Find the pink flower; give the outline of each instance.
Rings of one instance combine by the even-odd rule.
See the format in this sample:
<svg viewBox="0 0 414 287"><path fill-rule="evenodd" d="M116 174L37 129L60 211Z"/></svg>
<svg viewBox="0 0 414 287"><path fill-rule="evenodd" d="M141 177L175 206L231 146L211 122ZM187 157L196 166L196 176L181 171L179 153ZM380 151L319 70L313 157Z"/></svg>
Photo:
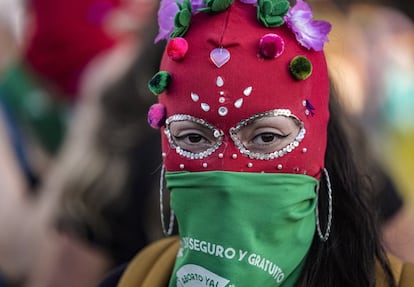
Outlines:
<svg viewBox="0 0 414 287"><path fill-rule="evenodd" d="M325 21L319 21L313 20L313 16L312 11L309 5L302 0L297 0L296 5L290 9L284 19L289 28L295 33L296 38L301 45L309 49L312 49L316 51L320 51L323 50L324 43L329 41L327 36L331 29L331 24Z"/></svg>

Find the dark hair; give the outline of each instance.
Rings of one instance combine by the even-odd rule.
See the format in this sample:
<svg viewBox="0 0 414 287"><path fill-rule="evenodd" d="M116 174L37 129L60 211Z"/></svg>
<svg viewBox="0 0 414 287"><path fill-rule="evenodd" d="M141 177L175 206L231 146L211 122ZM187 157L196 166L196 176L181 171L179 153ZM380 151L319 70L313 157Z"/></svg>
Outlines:
<svg viewBox="0 0 414 287"><path fill-rule="evenodd" d="M333 220L329 239L325 242L321 241L316 233L306 260L303 273L297 285L301 287L326 286L375 286L376 278L376 263L382 268L389 287L396 286L385 252L382 245L378 226L379 222L374 205L374 192L369 182L360 172L355 160L345 125L348 118L337 99L335 91L331 87L331 95L329 104L330 116L328 127L328 138L325 159L325 166L328 171L332 187L333 201L332 200ZM319 215L323 232L327 222L328 200L326 180L322 174L319 195Z"/></svg>

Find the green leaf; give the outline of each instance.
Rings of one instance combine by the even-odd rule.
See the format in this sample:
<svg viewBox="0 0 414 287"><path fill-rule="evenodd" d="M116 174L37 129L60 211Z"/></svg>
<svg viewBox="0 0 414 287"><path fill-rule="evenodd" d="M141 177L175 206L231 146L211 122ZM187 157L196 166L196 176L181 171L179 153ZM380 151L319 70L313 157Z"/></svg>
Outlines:
<svg viewBox="0 0 414 287"><path fill-rule="evenodd" d="M199 11L210 12L220 12L226 10L232 4L234 0L205 0L206 8L199 9L201 10Z"/></svg>
<svg viewBox="0 0 414 287"><path fill-rule="evenodd" d="M192 14L192 6L190 1L188 0L183 0L182 4L181 5L178 1L177 4L178 8L179 6L179 10L177 13L174 18L174 25L175 27L173 32L171 35L172 38L176 37L180 37L184 36L187 31L188 31L191 20Z"/></svg>
<svg viewBox="0 0 414 287"><path fill-rule="evenodd" d="M284 23L283 17L285 16L289 9L289 2L286 0L258 0L257 13L257 17L260 22L266 27L278 27Z"/></svg>
<svg viewBox="0 0 414 287"><path fill-rule="evenodd" d="M288 11L290 6L289 3L289 2L282 0L277 2L276 2L274 7L274 11L276 14L284 16Z"/></svg>

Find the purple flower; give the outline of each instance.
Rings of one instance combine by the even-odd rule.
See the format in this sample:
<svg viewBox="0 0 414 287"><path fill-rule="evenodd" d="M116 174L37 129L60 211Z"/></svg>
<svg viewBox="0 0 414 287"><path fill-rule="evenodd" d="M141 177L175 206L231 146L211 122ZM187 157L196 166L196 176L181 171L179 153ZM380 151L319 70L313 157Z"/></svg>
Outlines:
<svg viewBox="0 0 414 287"><path fill-rule="evenodd" d="M256 5L257 4L257 0L240 0L240 2L247 4L252 4Z"/></svg>
<svg viewBox="0 0 414 287"><path fill-rule="evenodd" d="M329 41L327 36L331 29L331 24L325 21L319 21L313 20L312 10L309 5L301 0L297 0L296 5L290 9L284 19L289 28L294 32L299 43L306 48L316 50L314 51L319 51L323 50L324 43Z"/></svg>
<svg viewBox="0 0 414 287"><path fill-rule="evenodd" d="M174 30L174 20L175 16L179 10L178 5L177 7L177 2L182 3L182 0L161 0L160 7L158 11L158 20L159 32L154 41L156 43L163 39L168 40L171 34ZM190 0L192 5L192 9L193 13L197 13L198 9L205 7L203 0Z"/></svg>
<svg viewBox="0 0 414 287"><path fill-rule="evenodd" d="M191 2L194 13L197 13L200 8L205 8L206 6L203 0L190 0L190 2Z"/></svg>

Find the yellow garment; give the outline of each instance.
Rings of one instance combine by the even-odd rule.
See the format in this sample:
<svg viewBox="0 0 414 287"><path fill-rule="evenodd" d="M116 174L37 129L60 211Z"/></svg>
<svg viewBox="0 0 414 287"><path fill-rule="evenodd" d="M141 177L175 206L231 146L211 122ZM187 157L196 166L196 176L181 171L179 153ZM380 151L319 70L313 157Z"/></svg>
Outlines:
<svg viewBox="0 0 414 287"><path fill-rule="evenodd" d="M144 250L137 254L131 262L118 283L118 287L167 287L172 271L180 244L178 237L170 237L158 241L148 246Z"/></svg>
<svg viewBox="0 0 414 287"><path fill-rule="evenodd" d="M180 243L178 237L170 237L158 241L149 246L139 253L135 257L131 262L118 283L118 287L166 287L168 284ZM414 264L404 264L395 258L390 258L391 266L399 287L414 287ZM384 281L385 277L381 270L377 268L378 272L378 281L375 287L386 287Z"/></svg>

